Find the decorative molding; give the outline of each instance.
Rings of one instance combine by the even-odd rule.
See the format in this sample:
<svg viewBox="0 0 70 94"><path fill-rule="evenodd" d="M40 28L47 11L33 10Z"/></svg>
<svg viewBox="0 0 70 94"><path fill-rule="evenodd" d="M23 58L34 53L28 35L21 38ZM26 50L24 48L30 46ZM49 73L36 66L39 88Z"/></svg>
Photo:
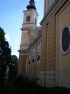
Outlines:
<svg viewBox="0 0 70 94"><path fill-rule="evenodd" d="M60 0L55 0L54 2L45 15L41 21L40 24L41 26L45 20L49 15L55 11L55 16L58 12L69 0L62 0L64 1Z"/></svg>
<svg viewBox="0 0 70 94"><path fill-rule="evenodd" d="M23 49L22 51L21 49L17 51L21 53L23 52L27 52L27 49Z"/></svg>
<svg viewBox="0 0 70 94"><path fill-rule="evenodd" d="M55 0L54 2L47 12L43 18L40 23L41 26L42 24L46 18L50 13L59 1L60 0Z"/></svg>

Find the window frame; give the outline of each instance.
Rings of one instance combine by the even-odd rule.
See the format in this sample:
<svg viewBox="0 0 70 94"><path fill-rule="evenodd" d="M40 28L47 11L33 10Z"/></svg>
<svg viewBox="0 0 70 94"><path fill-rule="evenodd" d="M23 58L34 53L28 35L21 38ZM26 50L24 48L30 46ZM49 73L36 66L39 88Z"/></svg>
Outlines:
<svg viewBox="0 0 70 94"><path fill-rule="evenodd" d="M30 59L28 63L30 65L31 64Z"/></svg>
<svg viewBox="0 0 70 94"><path fill-rule="evenodd" d="M40 54L38 54L37 57L37 61L40 61ZM38 56L39 56L39 57L38 58Z"/></svg>
<svg viewBox="0 0 70 94"><path fill-rule="evenodd" d="M36 63L35 62L35 58L33 56L32 60L32 64ZM33 63L33 61L34 61L34 62Z"/></svg>
<svg viewBox="0 0 70 94"><path fill-rule="evenodd" d="M27 15L26 20L26 22L30 22L30 15Z"/></svg>
<svg viewBox="0 0 70 94"><path fill-rule="evenodd" d="M41 56L41 42L38 42L37 47L37 57L36 59L38 64L39 62L40 64ZM37 61L38 55L40 56L40 60L38 60Z"/></svg>
<svg viewBox="0 0 70 94"><path fill-rule="evenodd" d="M60 40L61 50L63 54L67 54L69 52L70 48L70 38L69 41L69 47L67 51L64 51L62 45L62 38L63 32L66 27L69 29L69 37L70 35L70 26L64 26L62 29L61 36Z"/></svg>

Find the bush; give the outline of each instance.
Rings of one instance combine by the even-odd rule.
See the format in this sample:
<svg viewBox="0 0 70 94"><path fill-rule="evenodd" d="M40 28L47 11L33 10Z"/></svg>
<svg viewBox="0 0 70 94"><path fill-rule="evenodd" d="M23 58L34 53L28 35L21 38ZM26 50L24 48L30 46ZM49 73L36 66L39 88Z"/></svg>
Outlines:
<svg viewBox="0 0 70 94"><path fill-rule="evenodd" d="M15 80L10 83L8 83L6 87L5 94L37 94L35 93L42 94L70 94L70 89L59 87L49 88L43 87L38 84L38 79L37 78L29 79L26 77L24 77L20 75L17 77L15 78L17 79L13 79Z"/></svg>

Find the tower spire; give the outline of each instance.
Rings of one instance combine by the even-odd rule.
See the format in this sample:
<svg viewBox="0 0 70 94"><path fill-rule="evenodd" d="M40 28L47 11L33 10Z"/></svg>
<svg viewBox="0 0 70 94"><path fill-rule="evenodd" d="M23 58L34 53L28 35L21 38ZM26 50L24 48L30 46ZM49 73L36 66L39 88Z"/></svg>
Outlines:
<svg viewBox="0 0 70 94"><path fill-rule="evenodd" d="M35 4L34 0L30 0L29 3L29 5L27 5L27 9L35 9L36 10Z"/></svg>

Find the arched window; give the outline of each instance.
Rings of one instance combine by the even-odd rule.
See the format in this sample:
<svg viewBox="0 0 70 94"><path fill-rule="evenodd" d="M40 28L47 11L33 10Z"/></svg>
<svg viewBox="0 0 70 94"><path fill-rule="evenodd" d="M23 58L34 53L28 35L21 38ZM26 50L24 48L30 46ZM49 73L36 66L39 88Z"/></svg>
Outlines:
<svg viewBox="0 0 70 94"><path fill-rule="evenodd" d="M40 55L37 56L37 61L41 60L40 59Z"/></svg>
<svg viewBox="0 0 70 94"><path fill-rule="evenodd" d="M69 51L70 43L70 32L69 27L65 27L63 30L62 35L62 50L64 54L68 52Z"/></svg>
<svg viewBox="0 0 70 94"><path fill-rule="evenodd" d="M32 63L34 63L34 57L32 60Z"/></svg>
<svg viewBox="0 0 70 94"><path fill-rule="evenodd" d="M30 20L30 16L27 16L26 21L29 22Z"/></svg>
<svg viewBox="0 0 70 94"><path fill-rule="evenodd" d="M30 65L30 60L29 63Z"/></svg>

